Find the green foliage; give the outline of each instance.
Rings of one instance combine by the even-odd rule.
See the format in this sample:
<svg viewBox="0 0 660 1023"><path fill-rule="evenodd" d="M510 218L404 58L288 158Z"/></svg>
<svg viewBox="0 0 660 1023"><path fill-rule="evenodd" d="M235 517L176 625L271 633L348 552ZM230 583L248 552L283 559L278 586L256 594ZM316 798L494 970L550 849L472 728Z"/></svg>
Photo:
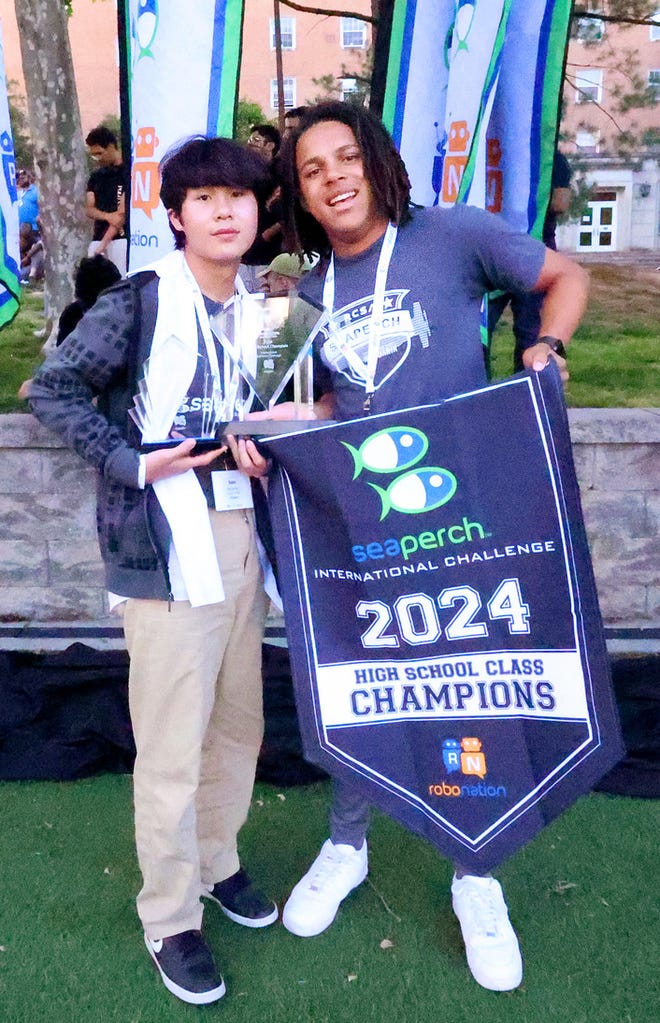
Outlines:
<svg viewBox="0 0 660 1023"><path fill-rule="evenodd" d="M246 99L239 99L237 106L234 134L234 137L237 141L244 142L248 139L253 125L267 123L267 118L259 104Z"/></svg>
<svg viewBox="0 0 660 1023"><path fill-rule="evenodd" d="M361 106L367 106L369 102L374 53L373 47L369 47L364 53L360 53L360 62L357 68L349 68L343 62L338 76L331 73L312 79L313 83L321 92L307 102L312 104L331 99L341 99L342 87L342 81L346 80L354 83L354 90L346 94L346 101Z"/></svg>

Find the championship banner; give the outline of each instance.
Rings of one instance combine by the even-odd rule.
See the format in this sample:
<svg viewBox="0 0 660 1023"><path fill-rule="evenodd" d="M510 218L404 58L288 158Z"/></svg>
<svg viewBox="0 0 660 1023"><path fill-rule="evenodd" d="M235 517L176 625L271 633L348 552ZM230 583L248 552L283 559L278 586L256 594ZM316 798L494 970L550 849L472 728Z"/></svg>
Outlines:
<svg viewBox="0 0 660 1023"><path fill-rule="evenodd" d="M122 0L125 4L128 83L132 141L129 270L136 270L173 250L173 240L166 213L159 199L158 162L173 144L195 133L232 137L237 93L243 10L243 0L152 0Z"/></svg>
<svg viewBox="0 0 660 1023"><path fill-rule="evenodd" d="M20 301L20 257L15 158L6 84L2 30L0 24L0 144L2 152L2 175L0 179L0 328L10 322L18 312Z"/></svg>
<svg viewBox="0 0 660 1023"><path fill-rule="evenodd" d="M539 374L525 374L436 405L370 417L263 441L279 466L269 492L291 661L305 756L334 775L356 784L370 801L469 869L488 871L524 844L616 764L623 754L593 576L582 519L560 379L553 365Z"/></svg>
<svg viewBox="0 0 660 1023"><path fill-rule="evenodd" d="M415 0L395 0L383 118L401 152L411 180L413 200L421 205L450 205L458 201L504 213L515 228L539 234L549 197L564 53L572 0L429 0L422 5Z"/></svg>

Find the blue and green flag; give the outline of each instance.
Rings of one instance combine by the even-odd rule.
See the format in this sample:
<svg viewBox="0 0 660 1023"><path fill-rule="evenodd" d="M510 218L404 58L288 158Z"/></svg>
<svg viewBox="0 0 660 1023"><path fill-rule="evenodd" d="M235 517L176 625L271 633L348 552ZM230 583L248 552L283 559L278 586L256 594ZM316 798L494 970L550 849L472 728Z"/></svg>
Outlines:
<svg viewBox="0 0 660 1023"><path fill-rule="evenodd" d="M20 302L20 258L15 157L7 96L2 35L0 26L0 81L2 85L2 91L0 95L0 142L2 161L2 174L0 178L0 327L10 322L17 313Z"/></svg>
<svg viewBox="0 0 660 1023"><path fill-rule="evenodd" d="M127 87L129 94L131 137L130 270L134 270L171 251L172 239L166 212L159 200L158 162L173 143L195 133L232 137L237 96L243 12L243 0L147 0L123 0L125 33Z"/></svg>
<svg viewBox="0 0 660 1023"><path fill-rule="evenodd" d="M393 21L383 118L401 152L411 179L413 200L422 205L448 205L462 201L503 214L512 225L540 237L549 196L563 64L572 0L424 0L396 0Z"/></svg>

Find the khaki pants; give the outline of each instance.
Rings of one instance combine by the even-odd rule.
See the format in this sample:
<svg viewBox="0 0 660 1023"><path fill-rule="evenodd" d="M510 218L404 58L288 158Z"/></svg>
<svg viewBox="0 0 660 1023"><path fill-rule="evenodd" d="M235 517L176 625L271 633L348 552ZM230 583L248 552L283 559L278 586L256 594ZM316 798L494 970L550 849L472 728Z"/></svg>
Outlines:
<svg viewBox="0 0 660 1023"><path fill-rule="evenodd" d="M267 604L256 546L252 511L210 512L226 595L224 603L192 608L187 601L128 600L123 623L130 657L129 704L137 751L134 773L135 828L138 859L144 880L136 905L147 936L154 940L202 926L201 891L238 871L237 833L247 817L263 730L261 663L261 645Z"/></svg>

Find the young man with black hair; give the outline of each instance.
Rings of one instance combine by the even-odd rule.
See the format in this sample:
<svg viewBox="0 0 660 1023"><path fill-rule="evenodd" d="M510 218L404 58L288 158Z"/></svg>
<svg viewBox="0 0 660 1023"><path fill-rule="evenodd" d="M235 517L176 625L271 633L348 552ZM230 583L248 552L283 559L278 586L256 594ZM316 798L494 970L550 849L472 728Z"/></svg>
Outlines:
<svg viewBox="0 0 660 1023"><path fill-rule="evenodd" d="M499 218L472 207L410 209L408 175L394 144L379 121L362 108L342 103L325 103L309 109L282 148L284 202L290 236L302 253L320 252L322 262L306 276L298 291L323 305L341 321L351 317L353 351L319 337L315 341L315 381L322 393L315 407L316 416L344 421L399 409L431 404L487 384L480 334L480 312L483 294L494 289L544 292L540 338L522 354L525 367L539 372L554 358L564 379L568 377L563 347L572 335L586 304L587 277L580 267L524 234L515 233ZM283 911L283 924L297 936L318 935L331 924L343 899L366 878L369 805L360 792L345 782L335 781L329 837L309 871L295 887ZM482 987L507 991L521 984L522 958L499 883L494 878L471 875L457 863L452 886L453 905L462 929L469 967ZM235 451L244 470L256 476L267 470L267 462L250 440L240 439ZM401 302L394 335L383 322L383 314L393 299ZM424 343L413 343L413 319L427 324ZM289 417L292 410L280 405L268 414ZM365 336L374 339L375 352L363 351Z"/></svg>
<svg viewBox="0 0 660 1023"><path fill-rule="evenodd" d="M255 238L258 202L272 187L266 166L256 154L227 139L195 137L167 155L161 166L161 194L175 238L176 250L103 294L36 374L30 393L33 413L98 470L97 521L111 605L124 603L124 627L130 659L129 702L137 752L134 774L136 844L144 884L136 900L147 947L169 991L188 1003L205 1004L221 998L226 988L201 933L202 895L215 901L231 919L248 927L263 927L277 920L277 906L263 895L240 866L236 837L247 815L262 736L261 647L266 604L250 490L222 448L197 454L193 437L199 435L208 379L223 388L224 347L211 331L210 318L243 289L237 274L242 255ZM129 416L141 381L147 381L149 402L164 436L189 436L178 444L140 454L141 435Z"/></svg>
<svg viewBox="0 0 660 1023"><path fill-rule="evenodd" d="M85 140L90 155L99 167L91 173L88 180L85 202L85 216L93 221L93 239L88 248L88 256L102 254L113 262L124 277L127 269L127 241L124 229L125 211L124 169L115 134L103 124L91 130Z"/></svg>

